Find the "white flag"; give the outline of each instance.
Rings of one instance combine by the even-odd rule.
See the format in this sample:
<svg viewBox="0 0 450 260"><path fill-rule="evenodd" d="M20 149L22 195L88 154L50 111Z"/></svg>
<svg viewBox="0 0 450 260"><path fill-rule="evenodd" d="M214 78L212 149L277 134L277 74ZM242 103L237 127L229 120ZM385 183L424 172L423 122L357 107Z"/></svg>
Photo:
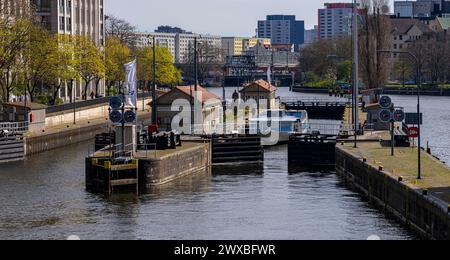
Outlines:
<svg viewBox="0 0 450 260"><path fill-rule="evenodd" d="M268 83L272 84L270 83L272 83L272 78L271 80L272 75L271 70L271 66L269 66L267 72L267 79Z"/></svg>
<svg viewBox="0 0 450 260"><path fill-rule="evenodd" d="M126 74L125 89L126 106L138 107L137 106L137 61L135 60L125 65Z"/></svg>

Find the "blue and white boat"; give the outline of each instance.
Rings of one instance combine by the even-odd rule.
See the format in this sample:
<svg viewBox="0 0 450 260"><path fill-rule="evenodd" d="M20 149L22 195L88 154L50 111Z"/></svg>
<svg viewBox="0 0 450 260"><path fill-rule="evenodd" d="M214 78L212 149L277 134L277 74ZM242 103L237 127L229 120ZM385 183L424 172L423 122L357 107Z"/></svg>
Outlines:
<svg viewBox="0 0 450 260"><path fill-rule="evenodd" d="M250 124L253 132L258 132L258 124L259 126L259 131L263 136L263 146L270 146L275 145L289 141L290 135L294 133L308 133L309 129L309 120L307 111L302 111L274 109L262 112L257 118L250 119Z"/></svg>

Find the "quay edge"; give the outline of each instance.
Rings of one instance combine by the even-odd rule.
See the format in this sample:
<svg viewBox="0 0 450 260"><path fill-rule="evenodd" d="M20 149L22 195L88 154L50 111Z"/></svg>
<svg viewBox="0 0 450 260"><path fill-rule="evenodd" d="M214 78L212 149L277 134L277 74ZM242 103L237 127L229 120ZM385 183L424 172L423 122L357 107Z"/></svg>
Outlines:
<svg viewBox="0 0 450 260"><path fill-rule="evenodd" d="M354 187L366 195L370 201L374 203L385 211L391 213L402 222L423 237L428 239L445 240L450 240L450 221L449 206L437 199L425 195L422 189L415 189L394 178L387 173L346 151L337 145L336 150L336 172L343 180L347 184Z"/></svg>

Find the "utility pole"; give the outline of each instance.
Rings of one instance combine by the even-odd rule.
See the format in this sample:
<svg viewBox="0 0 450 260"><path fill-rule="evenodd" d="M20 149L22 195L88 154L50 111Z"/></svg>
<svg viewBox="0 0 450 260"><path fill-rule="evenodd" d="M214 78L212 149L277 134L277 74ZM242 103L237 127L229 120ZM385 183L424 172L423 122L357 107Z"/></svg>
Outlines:
<svg viewBox="0 0 450 260"><path fill-rule="evenodd" d="M359 130L359 54L358 31L358 9L357 0L354 0L353 13L353 31L354 63L353 96L353 113L354 135L354 148L357 148L357 138Z"/></svg>
<svg viewBox="0 0 450 260"><path fill-rule="evenodd" d="M153 36L153 75L152 94L152 124L156 125L158 124L157 119L157 113L156 94L156 36Z"/></svg>
<svg viewBox="0 0 450 260"><path fill-rule="evenodd" d="M195 92L199 91L198 90L198 46L197 37L195 37L194 40L194 68L195 72L194 87Z"/></svg>

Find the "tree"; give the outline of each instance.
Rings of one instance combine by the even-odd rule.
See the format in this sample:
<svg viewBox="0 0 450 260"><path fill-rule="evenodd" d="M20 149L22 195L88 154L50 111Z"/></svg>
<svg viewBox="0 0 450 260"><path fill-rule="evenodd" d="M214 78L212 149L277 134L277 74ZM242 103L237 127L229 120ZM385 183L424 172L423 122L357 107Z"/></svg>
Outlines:
<svg viewBox="0 0 450 260"><path fill-rule="evenodd" d="M76 63L75 67L78 72L79 76L83 79L84 83L84 87L82 97L86 100L88 95L87 91L89 86L94 80L99 79L104 75L105 71L105 66L103 53L101 51L95 44L93 41L86 37L82 36L76 36L74 42L74 54Z"/></svg>
<svg viewBox="0 0 450 260"><path fill-rule="evenodd" d="M53 35L51 42L51 52L48 56L45 65L48 69L45 75L44 82L51 88L52 94L52 100L51 104L55 102L58 96L58 94L62 86L68 82L78 77L80 75L76 69L77 61L74 59L75 47L74 41L72 37L68 35Z"/></svg>
<svg viewBox="0 0 450 260"><path fill-rule="evenodd" d="M131 52L130 48L121 42L119 38L111 37L106 39L105 54L105 59L106 71L105 75L106 79L107 92L108 96L112 87L116 84L121 84L121 82L125 80L125 71L124 64L130 61Z"/></svg>
<svg viewBox="0 0 450 260"><path fill-rule="evenodd" d="M112 15L108 15L106 18L106 24L105 28L106 32L108 38L115 38L119 39L122 43L127 45L130 48L134 49L136 46L138 38L136 34L136 27L132 25L127 21L116 17Z"/></svg>
<svg viewBox="0 0 450 260"><path fill-rule="evenodd" d="M402 58L396 61L395 61L393 69L395 73L395 74L399 75L402 83L403 87L405 87L407 79L411 77L413 75L415 64L412 65L414 66L411 66L412 62L404 59L408 57L400 57Z"/></svg>
<svg viewBox="0 0 450 260"><path fill-rule="evenodd" d="M336 75L339 74L339 70L344 68L342 66L348 64L344 62L351 60L352 55L351 46L351 37L342 37L330 40L320 40L310 44L300 51L300 71L307 74L312 78L316 77L311 77L311 73L313 73L318 77L322 79L336 79Z"/></svg>
<svg viewBox="0 0 450 260"><path fill-rule="evenodd" d="M156 49L156 84L161 85L168 85L173 86L178 84L181 80L181 72L174 66L173 62L173 58L171 54L168 49L163 47L157 46ZM137 74L138 80L149 84L153 81L153 52L152 47L147 47L141 49L136 52L137 56L137 67L138 65Z"/></svg>
<svg viewBox="0 0 450 260"><path fill-rule="evenodd" d="M362 24L359 29L360 39L359 43L360 55L360 60L363 80L368 89L374 89L384 85L387 80L389 67L386 66L388 58L387 55L378 53L377 51L383 49L389 49L391 45L389 14L389 0L361 0L362 16Z"/></svg>
<svg viewBox="0 0 450 260"><path fill-rule="evenodd" d="M30 31L34 24L28 20L19 18L11 22L4 22L0 28L0 90L1 90L0 94L1 98L4 102L9 102L11 94L13 90L15 81L19 75L23 67L23 62L22 55L24 50L26 49Z"/></svg>
<svg viewBox="0 0 450 260"><path fill-rule="evenodd" d="M220 78L223 74L223 69L224 63L223 56L224 58L223 50L210 43L206 41L202 41L198 43L197 50L197 63L198 79L201 84L206 84L208 79L213 78ZM188 62L189 66L184 66L188 71L183 72L189 76L193 82L192 70L194 71L195 58L194 46L190 46L190 50L188 58Z"/></svg>
<svg viewBox="0 0 450 260"><path fill-rule="evenodd" d="M36 95L36 91L38 87L46 78L50 68L48 58L54 54L53 52L57 50L55 41L58 39L51 36L46 29L39 26L34 26L30 32L29 40L27 43L28 45L22 57L24 60L25 70L23 71L26 88L32 103L34 100Z"/></svg>

